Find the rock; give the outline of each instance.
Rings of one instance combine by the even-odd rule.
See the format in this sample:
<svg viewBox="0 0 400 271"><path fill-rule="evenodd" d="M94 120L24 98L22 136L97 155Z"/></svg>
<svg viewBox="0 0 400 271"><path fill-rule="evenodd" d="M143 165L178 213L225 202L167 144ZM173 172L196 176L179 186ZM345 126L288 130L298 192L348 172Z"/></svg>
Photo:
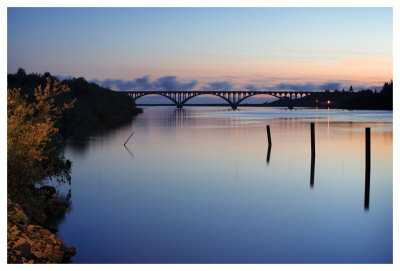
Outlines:
<svg viewBox="0 0 400 271"><path fill-rule="evenodd" d="M68 249L68 253L72 256L74 256L76 253L76 248L73 246L72 246Z"/></svg>
<svg viewBox="0 0 400 271"><path fill-rule="evenodd" d="M16 255L20 255L25 258L31 258L32 256L30 243L25 239L21 238L14 244L14 248L16 251Z"/></svg>
<svg viewBox="0 0 400 271"><path fill-rule="evenodd" d="M40 229L41 228L37 225L28 225L27 230L28 228L28 232L33 233L34 233Z"/></svg>
<svg viewBox="0 0 400 271"><path fill-rule="evenodd" d="M69 248L53 233L39 225L25 224L24 220L13 219L13 216L10 217L10 213L22 212L21 217L26 216L22 209L18 204L14 204L8 201L8 213L7 236L7 263L66 263L71 262L71 258L76 252L74 247Z"/></svg>
<svg viewBox="0 0 400 271"><path fill-rule="evenodd" d="M34 251L33 254L35 257L35 258L40 259L42 259L44 257L42 251Z"/></svg>

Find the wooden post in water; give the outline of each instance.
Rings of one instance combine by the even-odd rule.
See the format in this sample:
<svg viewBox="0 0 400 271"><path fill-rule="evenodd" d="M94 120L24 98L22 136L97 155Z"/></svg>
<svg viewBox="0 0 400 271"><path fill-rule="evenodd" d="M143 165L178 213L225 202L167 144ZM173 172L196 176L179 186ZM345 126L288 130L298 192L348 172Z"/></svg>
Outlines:
<svg viewBox="0 0 400 271"><path fill-rule="evenodd" d="M315 124L313 123L311 123L311 152L313 158L315 155Z"/></svg>
<svg viewBox="0 0 400 271"><path fill-rule="evenodd" d="M270 127L268 124L266 127L267 129L268 143L269 146L273 145L272 144L271 139Z"/></svg>
<svg viewBox="0 0 400 271"><path fill-rule="evenodd" d="M131 135L129 137L124 144L125 147L126 144L132 136L134 134L134 130Z"/></svg>
<svg viewBox="0 0 400 271"><path fill-rule="evenodd" d="M310 186L312 189L314 185L314 181L315 163L315 124L313 123L312 122L310 126L311 134L311 164L310 181Z"/></svg>
<svg viewBox="0 0 400 271"><path fill-rule="evenodd" d="M366 154L365 158L366 156L365 165L366 163L365 172L365 186L364 205L364 209L367 210L369 209L370 186L370 173L371 167L370 163L371 158L370 153L370 129L368 126L365 130L365 140L366 144L365 146Z"/></svg>

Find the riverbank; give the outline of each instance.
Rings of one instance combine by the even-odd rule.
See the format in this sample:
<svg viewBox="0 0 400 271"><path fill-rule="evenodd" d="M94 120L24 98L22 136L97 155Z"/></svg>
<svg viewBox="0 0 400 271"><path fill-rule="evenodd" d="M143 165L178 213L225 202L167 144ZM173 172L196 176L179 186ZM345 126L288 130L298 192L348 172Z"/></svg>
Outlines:
<svg viewBox="0 0 400 271"><path fill-rule="evenodd" d="M8 200L7 225L7 263L69 263L75 252L75 247L68 248L66 244L56 236L58 225L70 208L71 191L64 195L53 186L54 182L67 184L71 182L70 172L72 163L64 157L65 138L69 136L92 134L103 126L112 127L131 121L133 117L143 111L136 108L132 99L118 92L103 88L93 83L89 83L83 78L75 78L61 83L49 73L41 74L26 74L22 68L15 74L8 74L7 107L7 196ZM52 181L50 185L44 185L48 180Z"/></svg>
<svg viewBox="0 0 400 271"><path fill-rule="evenodd" d="M44 227L34 223L28 216L20 205L8 199L7 202L7 213L8 217L7 222L7 263L67 263L71 262L71 258L75 253L75 247L68 247L61 239Z"/></svg>

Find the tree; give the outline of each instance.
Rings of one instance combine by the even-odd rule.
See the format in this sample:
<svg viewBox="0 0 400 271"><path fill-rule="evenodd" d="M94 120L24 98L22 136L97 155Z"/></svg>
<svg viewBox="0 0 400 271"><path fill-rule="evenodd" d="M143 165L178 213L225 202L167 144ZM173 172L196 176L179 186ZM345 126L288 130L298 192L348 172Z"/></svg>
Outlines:
<svg viewBox="0 0 400 271"><path fill-rule="evenodd" d="M353 87L351 86L350 85L349 92L353 92Z"/></svg>
<svg viewBox="0 0 400 271"><path fill-rule="evenodd" d="M47 83L44 89L39 85L34 91L34 97L33 101L28 101L28 95L22 95L20 89L7 89L7 165L8 185L9 193L16 193L24 187L32 185L36 182L46 177L54 174L62 175L60 164L65 163L57 149L55 142L55 136L58 131L57 122L63 111L73 106L75 100L60 107L55 105L55 97L70 90L66 85L62 85L57 81L51 82L51 78L47 78Z"/></svg>
<svg viewBox="0 0 400 271"><path fill-rule="evenodd" d="M26 73L24 69L23 68L19 68L17 72L17 76L24 77L26 76Z"/></svg>
<svg viewBox="0 0 400 271"><path fill-rule="evenodd" d="M391 82L385 82L383 88L382 87L381 93L385 95L392 96L393 94L393 80L389 81Z"/></svg>
<svg viewBox="0 0 400 271"><path fill-rule="evenodd" d="M384 105L385 109L393 110L393 80L389 81L391 82L385 82L383 87L380 93L380 96Z"/></svg>

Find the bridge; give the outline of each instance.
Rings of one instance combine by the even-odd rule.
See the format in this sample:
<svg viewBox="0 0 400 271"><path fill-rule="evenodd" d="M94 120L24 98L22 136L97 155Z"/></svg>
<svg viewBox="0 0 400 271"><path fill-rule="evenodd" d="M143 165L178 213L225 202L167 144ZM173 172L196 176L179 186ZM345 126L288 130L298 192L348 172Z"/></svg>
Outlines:
<svg viewBox="0 0 400 271"><path fill-rule="evenodd" d="M198 96L203 95L211 95L219 97L225 100L232 108L232 109L236 109L240 103L242 103L246 99L258 95L269 95L281 99L296 99L304 97L309 95L315 92L305 91L120 91L123 93L131 97L135 101L140 98L145 96L152 95L159 95L167 98L173 102L178 108L182 108L185 103L191 99Z"/></svg>

